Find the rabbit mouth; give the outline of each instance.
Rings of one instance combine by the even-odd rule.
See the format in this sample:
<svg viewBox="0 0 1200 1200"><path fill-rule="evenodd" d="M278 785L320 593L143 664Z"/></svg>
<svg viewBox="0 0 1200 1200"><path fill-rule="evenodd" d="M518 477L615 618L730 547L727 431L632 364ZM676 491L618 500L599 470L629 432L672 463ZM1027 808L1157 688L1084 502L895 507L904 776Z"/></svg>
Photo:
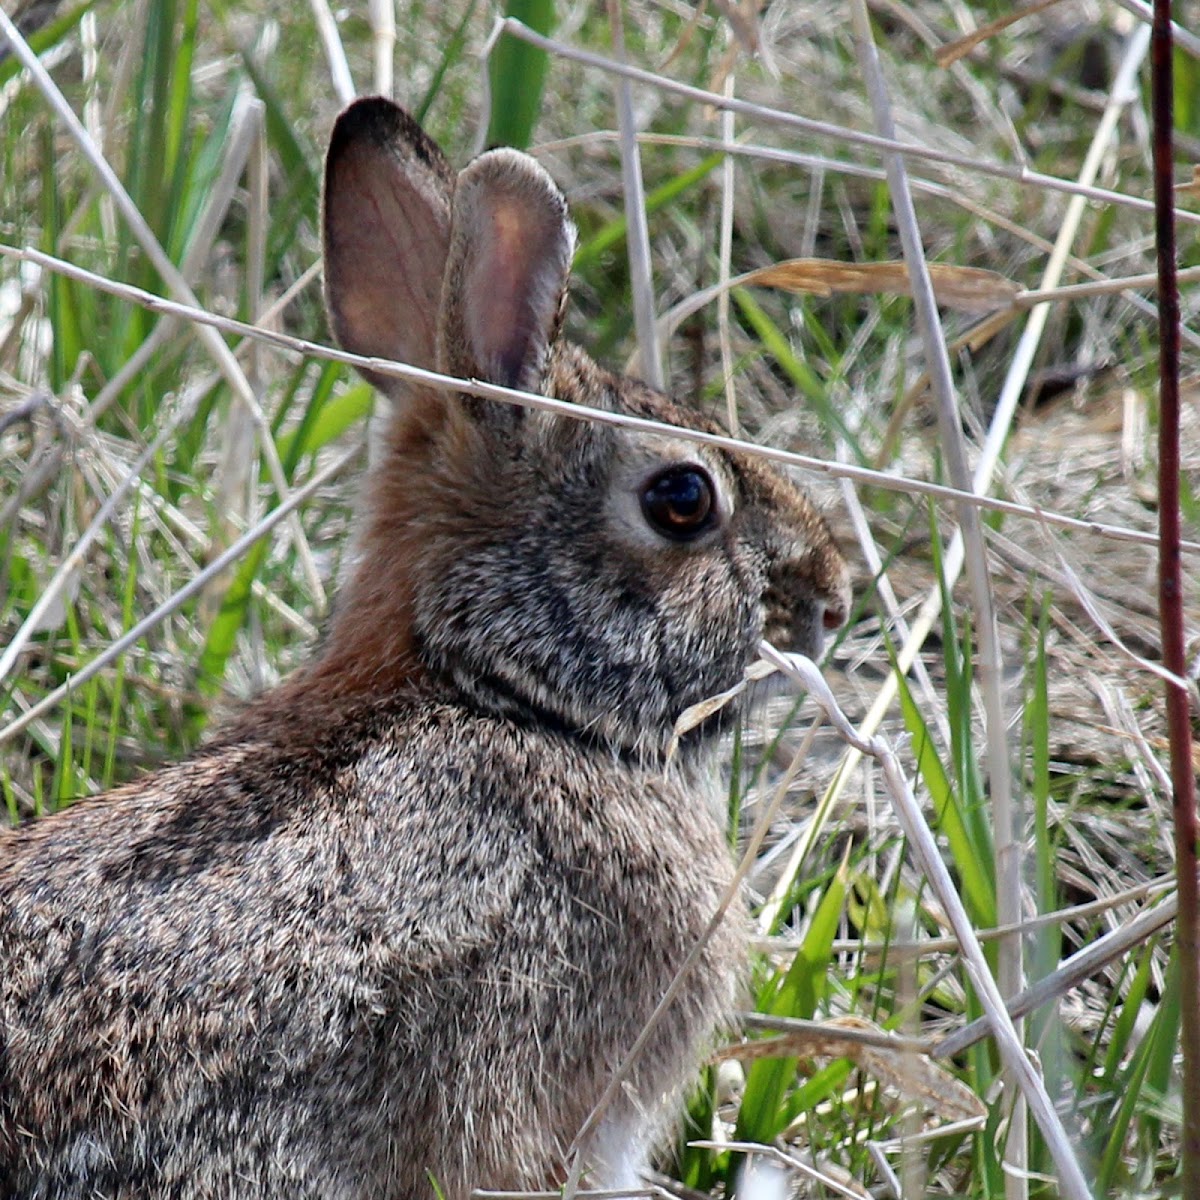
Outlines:
<svg viewBox="0 0 1200 1200"><path fill-rule="evenodd" d="M764 630L764 638L781 650L803 654L815 660L820 656L824 642L824 629L826 625L826 607L822 602L813 600L786 608L780 605L769 605Z"/></svg>

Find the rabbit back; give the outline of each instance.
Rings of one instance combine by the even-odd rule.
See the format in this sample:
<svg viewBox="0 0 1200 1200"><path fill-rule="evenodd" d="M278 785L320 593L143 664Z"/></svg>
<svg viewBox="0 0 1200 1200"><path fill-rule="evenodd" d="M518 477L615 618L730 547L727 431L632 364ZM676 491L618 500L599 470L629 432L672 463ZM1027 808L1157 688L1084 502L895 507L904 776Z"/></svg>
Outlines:
<svg viewBox="0 0 1200 1200"><path fill-rule="evenodd" d="M731 868L717 820L696 798L693 780L606 764L564 739L490 717L465 721L461 708L402 697L359 713L321 714L304 737L228 736L199 757L141 784L8 836L0 869L0 953L7 966L0 988L0 1184L5 1195L408 1195L427 1192L429 1171L449 1197L476 1186L542 1188L717 904ZM717 932L697 970L720 985L687 992L610 1119L651 1142L664 1094L676 1092L706 1035L728 1012L742 935L735 917Z"/></svg>

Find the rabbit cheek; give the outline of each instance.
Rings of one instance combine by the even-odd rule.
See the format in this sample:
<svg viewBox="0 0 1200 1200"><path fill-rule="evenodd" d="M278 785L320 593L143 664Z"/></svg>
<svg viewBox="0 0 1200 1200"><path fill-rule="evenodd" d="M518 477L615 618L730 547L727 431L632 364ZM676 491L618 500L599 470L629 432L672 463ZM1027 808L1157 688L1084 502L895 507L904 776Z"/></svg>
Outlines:
<svg viewBox="0 0 1200 1200"><path fill-rule="evenodd" d="M764 638L779 649L799 653L814 659L820 655L824 639L824 604L805 594L806 589L793 571L784 568L774 571L764 599L765 609Z"/></svg>

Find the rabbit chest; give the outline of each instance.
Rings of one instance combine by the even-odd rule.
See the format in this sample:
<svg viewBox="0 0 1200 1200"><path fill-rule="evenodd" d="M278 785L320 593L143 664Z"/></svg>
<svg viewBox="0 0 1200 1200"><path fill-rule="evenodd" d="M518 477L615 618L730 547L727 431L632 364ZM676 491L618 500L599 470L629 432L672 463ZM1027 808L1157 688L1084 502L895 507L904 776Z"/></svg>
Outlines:
<svg viewBox="0 0 1200 1200"><path fill-rule="evenodd" d="M414 1046L403 1035L398 1049L423 1079L422 1102L438 1125L474 1133L471 1161L461 1163L463 1186L533 1187L556 1181L569 1146L694 946L708 936L702 956L686 977L679 997L629 1071L628 1079L601 1130L602 1156L595 1183L632 1186L627 1168L668 1126L679 1094L732 1005L744 940L740 904L713 932L708 929L730 883L733 867L716 811L699 776L634 767L569 737L536 732L499 720L471 718L449 710L407 729L383 771L367 767L401 803L397 837L407 845L439 845L447 938L457 947L445 968L420 981L430 1018ZM454 733L448 771L458 784L453 792L426 789L408 777L413 765L444 746ZM445 1147L451 1158L462 1143Z"/></svg>

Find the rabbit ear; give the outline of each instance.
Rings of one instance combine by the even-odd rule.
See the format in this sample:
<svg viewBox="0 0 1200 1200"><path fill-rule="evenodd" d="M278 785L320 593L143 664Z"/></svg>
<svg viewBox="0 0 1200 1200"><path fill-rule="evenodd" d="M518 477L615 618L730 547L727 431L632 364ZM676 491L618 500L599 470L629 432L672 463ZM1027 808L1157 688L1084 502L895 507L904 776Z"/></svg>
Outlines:
<svg viewBox="0 0 1200 1200"><path fill-rule="evenodd" d="M437 317L449 243L454 174L439 148L404 110L382 98L368 98L350 105L336 121L326 161L323 228L326 296L333 329L341 346L354 353L395 359L429 369L435 367ZM374 386L393 394L406 390L396 379L367 373Z"/></svg>
<svg viewBox="0 0 1200 1200"><path fill-rule="evenodd" d="M449 255L443 291L439 341L439 365L446 373L528 390L540 386L548 352L557 334L575 238L564 197L548 174L528 156L509 149L496 149L481 156L460 173L455 190Z"/></svg>

